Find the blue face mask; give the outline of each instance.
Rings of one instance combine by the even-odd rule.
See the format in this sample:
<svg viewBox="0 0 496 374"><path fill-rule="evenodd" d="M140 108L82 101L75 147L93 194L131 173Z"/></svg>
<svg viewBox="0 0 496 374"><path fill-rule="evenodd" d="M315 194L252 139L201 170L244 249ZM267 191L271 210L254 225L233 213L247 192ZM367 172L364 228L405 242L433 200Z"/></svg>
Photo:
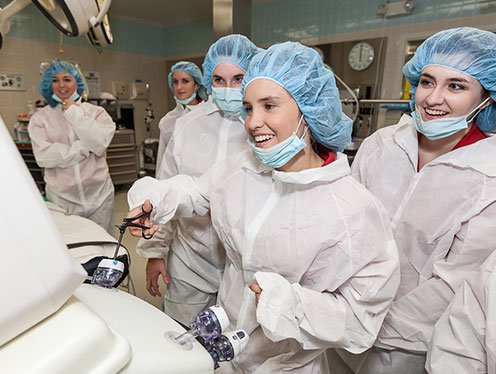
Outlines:
<svg viewBox="0 0 496 374"><path fill-rule="evenodd" d="M303 119L303 114L299 121L297 128L290 137L270 148L263 148L257 147L255 142L250 136L248 139L248 144L260 162L275 169L280 168L288 162L306 146L304 139L308 126L305 130L301 138L296 136Z"/></svg>
<svg viewBox="0 0 496 374"><path fill-rule="evenodd" d="M74 102L78 100L80 96L77 92L77 90L70 96L69 100L75 101ZM54 93L53 95L52 93L52 99L59 103L63 103L65 101L61 99Z"/></svg>
<svg viewBox="0 0 496 374"><path fill-rule="evenodd" d="M222 111L226 114L230 116L236 117L241 116L243 107L242 102L243 98L241 92L241 88L212 87L212 96L216 103Z"/></svg>
<svg viewBox="0 0 496 374"><path fill-rule="evenodd" d="M431 140L435 140L448 137L456 133L461 130L468 128L468 126L482 109L482 107L492 98L488 97L468 114L463 116L437 119L426 121L423 120L417 111L412 112L412 116L416 130L421 133Z"/></svg>
<svg viewBox="0 0 496 374"><path fill-rule="evenodd" d="M189 98L182 100L174 96L175 101L180 104L184 105L188 105L190 103L196 98L197 94L196 90Z"/></svg>

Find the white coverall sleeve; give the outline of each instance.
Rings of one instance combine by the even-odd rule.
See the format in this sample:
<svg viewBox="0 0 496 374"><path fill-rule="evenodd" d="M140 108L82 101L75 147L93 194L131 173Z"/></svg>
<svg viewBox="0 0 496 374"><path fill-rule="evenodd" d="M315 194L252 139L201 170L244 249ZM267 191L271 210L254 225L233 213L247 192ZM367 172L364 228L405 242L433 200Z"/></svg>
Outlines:
<svg viewBox="0 0 496 374"><path fill-rule="evenodd" d="M455 293L465 280L490 256L494 249L493 240L487 240L487 233L492 232L494 228L494 218L496 214L496 204L491 204L478 215L463 224L462 229L455 237L445 258L438 259L433 265L433 277L423 282L411 291L392 303L379 334L376 346L388 349L400 348L414 352L425 353L432 336L434 326L444 312L451 301Z"/></svg>
<svg viewBox="0 0 496 374"><path fill-rule="evenodd" d="M486 301L485 289L488 272L478 272L462 285L455 295L450 305L435 326L431 342L427 354L426 369L431 374L445 374L488 373L486 356L487 356L485 343L486 331L486 313L485 309Z"/></svg>
<svg viewBox="0 0 496 374"><path fill-rule="evenodd" d="M128 193L128 202L130 209L134 208L141 205L148 199L152 202L153 209L151 216L153 222L161 224L165 224L173 219L182 218L190 218L196 215L203 215L207 214L210 208L209 199L209 192L210 186L209 181L210 173L208 172L198 178L193 177L182 174L178 175L166 180L159 180L149 177L143 178L135 182Z"/></svg>
<svg viewBox="0 0 496 374"><path fill-rule="evenodd" d="M389 349L401 348L412 352L425 353L429 342L431 338L434 325L445 310L453 296L454 292L448 284L437 276L424 282L410 292L394 302L391 307L378 336L378 340L375 345L382 348Z"/></svg>
<svg viewBox="0 0 496 374"><path fill-rule="evenodd" d="M175 228L175 224L173 222L169 222L161 226L151 239L146 240L142 238L138 241L136 248L136 253L142 257L147 258L167 258L170 246ZM166 148L165 153L162 154L163 159L159 170L157 168L157 178L160 180L170 178L178 174L178 170L173 153L173 146L174 142L172 137Z"/></svg>
<svg viewBox="0 0 496 374"><path fill-rule="evenodd" d="M173 223L170 222L165 225L160 225L159 230L154 234L152 238L148 239L140 238L137 244L136 249L136 253L140 256L144 258L167 258L170 245L172 238L174 227Z"/></svg>
<svg viewBox="0 0 496 374"><path fill-rule="evenodd" d="M361 155L367 153L362 150L362 152L358 151L355 156L353 160L353 162L351 166L351 173L352 177L363 185L365 185L365 179L362 174L363 166L365 162L364 161L362 156L361 158Z"/></svg>
<svg viewBox="0 0 496 374"><path fill-rule="evenodd" d="M115 124L109 114L102 108L97 107L98 111L95 118L92 118L87 115L82 108L77 105L71 105L68 109L64 111L64 116L70 123L74 131L80 140L91 152L100 157L105 153L114 135L116 127Z"/></svg>
<svg viewBox="0 0 496 374"><path fill-rule="evenodd" d="M75 165L87 158L91 150L80 140L75 141L70 146L62 143L54 143L50 141L45 128L45 124L36 116L34 116L29 123L29 133L35 157L37 162L40 167L50 168L61 167L61 168Z"/></svg>
<svg viewBox="0 0 496 374"><path fill-rule="evenodd" d="M160 170L164 155L169 139L165 136L165 132L166 116L164 116L160 121L158 126L160 130L159 147L158 146L157 157L156 170L158 174L159 169Z"/></svg>
<svg viewBox="0 0 496 374"><path fill-rule="evenodd" d="M169 140L168 144L165 148L161 158L160 157L161 162L156 166L160 165L156 171L156 178L161 180L170 178L176 175L180 174L174 155L175 139L174 133Z"/></svg>
<svg viewBox="0 0 496 374"><path fill-rule="evenodd" d="M353 162L351 165L351 174L353 178L363 185L367 187L367 177L369 169L368 161L374 159L375 153L379 151L380 147L370 138L366 138L362 143L353 160Z"/></svg>
<svg viewBox="0 0 496 374"><path fill-rule="evenodd" d="M254 276L262 291L256 313L257 319L267 337L273 341L279 341L289 338L297 340L304 349L341 348L356 354L361 353L372 346L382 323L399 285L399 271L396 247L392 241L386 245L392 245L391 257L373 261L363 267L334 292L319 292L303 287L297 283L291 284L280 275L275 273L257 272Z"/></svg>

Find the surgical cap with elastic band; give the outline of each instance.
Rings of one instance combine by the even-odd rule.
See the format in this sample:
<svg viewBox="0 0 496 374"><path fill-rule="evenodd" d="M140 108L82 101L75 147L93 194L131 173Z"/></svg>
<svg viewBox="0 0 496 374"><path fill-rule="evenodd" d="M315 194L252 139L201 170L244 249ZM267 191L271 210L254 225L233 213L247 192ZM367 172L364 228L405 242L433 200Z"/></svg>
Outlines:
<svg viewBox="0 0 496 374"><path fill-rule="evenodd" d="M191 76L194 80L199 86L197 94L202 100L206 100L208 98L205 87L203 87L202 82L203 75L199 67L195 64L191 62L185 61L179 61L171 67L171 69L168 75L168 84L171 90L173 87L172 76L175 71L181 71Z"/></svg>
<svg viewBox="0 0 496 374"><path fill-rule="evenodd" d="M496 101L496 33L469 27L461 27L441 31L430 37L419 46L412 59L403 66L403 73L412 86L412 101L419 82L420 76L424 68L430 65L442 66L454 69L467 74L477 80L490 95L492 99ZM496 133L496 104L493 102L479 113L476 119L477 126L483 131Z"/></svg>
<svg viewBox="0 0 496 374"><path fill-rule="evenodd" d="M276 44L254 57L243 80L242 94L253 80L264 78L271 80L283 87L294 99L308 124L314 140L332 150L341 151L351 143L352 120L343 113L339 94L333 73L325 67L321 58L316 51L297 42L287 42Z"/></svg>
<svg viewBox="0 0 496 374"><path fill-rule="evenodd" d="M208 93L211 94L212 90L212 85L213 71L217 65L228 62L237 66L241 69L246 72L251 59L261 50L245 36L237 34L233 34L221 38L211 45L206 55L202 66L204 75L202 82Z"/></svg>
<svg viewBox="0 0 496 374"><path fill-rule="evenodd" d="M43 71L43 77L38 87L39 91L50 106L53 107L57 106L58 103L52 98L53 92L51 85L52 85L52 80L54 76L61 72L67 72L75 79L77 86L76 91L81 97L87 89L85 80L79 68L73 64L65 61L54 61Z"/></svg>

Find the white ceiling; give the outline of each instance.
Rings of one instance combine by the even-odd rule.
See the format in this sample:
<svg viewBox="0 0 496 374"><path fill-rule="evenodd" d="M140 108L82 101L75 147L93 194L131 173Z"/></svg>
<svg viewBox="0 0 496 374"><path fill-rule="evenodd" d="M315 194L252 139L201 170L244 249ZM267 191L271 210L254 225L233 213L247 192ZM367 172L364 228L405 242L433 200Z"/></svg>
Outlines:
<svg viewBox="0 0 496 374"><path fill-rule="evenodd" d="M109 13L110 17L116 17L130 19L147 22L163 26L168 26L179 23L212 17L212 0L113 0L111 6Z"/></svg>

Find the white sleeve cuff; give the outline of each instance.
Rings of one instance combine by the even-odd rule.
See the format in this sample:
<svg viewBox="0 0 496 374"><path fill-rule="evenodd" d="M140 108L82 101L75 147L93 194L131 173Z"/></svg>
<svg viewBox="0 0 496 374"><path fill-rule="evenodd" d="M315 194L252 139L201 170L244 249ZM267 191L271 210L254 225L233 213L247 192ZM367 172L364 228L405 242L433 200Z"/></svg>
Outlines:
<svg viewBox="0 0 496 374"><path fill-rule="evenodd" d="M261 325L266 336L270 339L275 342L290 338L300 341L300 333L298 315L303 313L298 311L299 307L298 297L291 284L284 278L280 275L275 273L258 272L253 276L262 290L257 309L257 322Z"/></svg>

